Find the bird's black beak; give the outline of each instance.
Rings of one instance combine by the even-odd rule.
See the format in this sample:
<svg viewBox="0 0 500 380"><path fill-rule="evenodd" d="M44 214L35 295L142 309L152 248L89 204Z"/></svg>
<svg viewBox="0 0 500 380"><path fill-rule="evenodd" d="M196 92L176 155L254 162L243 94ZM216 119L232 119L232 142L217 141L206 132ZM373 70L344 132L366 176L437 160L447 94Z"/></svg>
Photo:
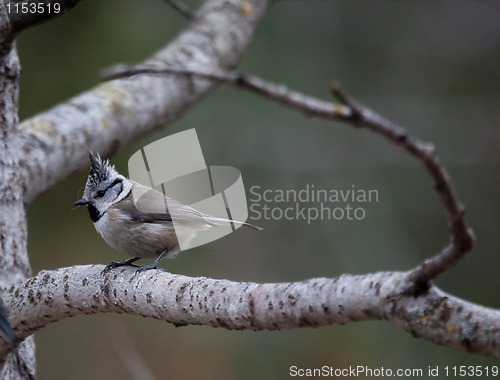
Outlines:
<svg viewBox="0 0 500 380"><path fill-rule="evenodd" d="M91 202L88 201L83 198L81 199L80 199L74 202L73 204L77 206L87 205Z"/></svg>

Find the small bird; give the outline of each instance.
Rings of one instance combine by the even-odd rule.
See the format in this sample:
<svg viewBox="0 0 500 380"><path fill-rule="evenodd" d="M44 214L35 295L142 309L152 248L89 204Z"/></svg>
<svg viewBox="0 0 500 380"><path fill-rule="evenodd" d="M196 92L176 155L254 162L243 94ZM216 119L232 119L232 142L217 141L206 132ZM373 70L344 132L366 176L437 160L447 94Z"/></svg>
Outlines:
<svg viewBox="0 0 500 380"><path fill-rule="evenodd" d="M197 232L220 226L228 226L229 222L235 225L258 230L263 228L250 224L206 215L195 209L174 200L156 190L133 181L118 173L113 165L107 160L102 160L98 153L89 152L91 164L89 173L82 198L73 203L77 206L86 205L91 219L97 231L112 248L133 257L124 261L112 262L105 267L104 272L120 266L135 266L139 272L156 268L159 261L164 257L173 258L180 252L179 240L187 242L194 238ZM132 263L142 258L155 258L150 265L139 266ZM145 212L143 207L137 207L138 201L154 212ZM172 217L175 221L175 230L173 225Z"/></svg>

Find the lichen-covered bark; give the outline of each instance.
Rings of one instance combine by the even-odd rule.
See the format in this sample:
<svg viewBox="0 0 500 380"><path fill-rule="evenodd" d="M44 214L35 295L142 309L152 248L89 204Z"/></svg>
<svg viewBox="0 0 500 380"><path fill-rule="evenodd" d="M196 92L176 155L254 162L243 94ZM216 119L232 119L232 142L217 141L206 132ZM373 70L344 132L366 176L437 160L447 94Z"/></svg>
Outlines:
<svg viewBox="0 0 500 380"><path fill-rule="evenodd" d="M178 326L193 325L205 325L233 330L274 330L307 327L316 327L370 320L387 320L399 325L416 336L460 350L500 358L500 332L497 327L500 311L475 305L443 292L434 287L418 297L407 295L409 272L382 272L363 275L344 275L337 278L318 278L292 283L255 283L188 277L155 270L137 275L134 268L119 268L102 275L103 265L88 265L43 272L8 291L5 297L6 305L16 304L15 314L11 317L21 336L28 336L50 323L73 316L107 312L134 314L160 319Z"/></svg>
<svg viewBox="0 0 500 380"><path fill-rule="evenodd" d="M24 197L23 180L20 175L19 166L21 153L16 138L18 119L18 77L20 73L20 67L14 43L3 41L6 45L0 50L9 52L0 57L0 292L21 281L31 275L30 267L27 252L27 224ZM30 338L20 349L28 364L34 365L34 341ZM16 379L18 375L17 369L11 357L8 363L1 369L0 378Z"/></svg>

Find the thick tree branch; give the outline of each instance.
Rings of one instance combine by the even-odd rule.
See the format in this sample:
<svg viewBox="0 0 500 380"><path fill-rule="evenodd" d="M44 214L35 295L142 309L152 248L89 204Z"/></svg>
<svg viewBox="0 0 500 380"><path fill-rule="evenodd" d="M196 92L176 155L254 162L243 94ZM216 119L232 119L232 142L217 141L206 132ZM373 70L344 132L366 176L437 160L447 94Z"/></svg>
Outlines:
<svg viewBox="0 0 500 380"><path fill-rule="evenodd" d="M89 147L105 155L109 155L176 119L216 85L211 81L178 77L152 77L139 76L105 83L22 123L20 127L20 138L24 154L21 174L26 183L26 202L30 202L38 195L87 165L86 153ZM188 28L166 47L145 62L147 63L174 64L196 70L200 69L223 70L235 67L252 38L254 30L266 9L269 1L261 0L246 1L253 8L251 13L243 12L239 0L212 0L206 2Z"/></svg>
<svg viewBox="0 0 500 380"><path fill-rule="evenodd" d="M267 284L243 283L205 278L194 278L157 271L135 275L135 270L131 268L116 269L102 276L103 265L88 265L41 272L36 276L10 289L4 296L5 304L14 307L9 318L19 339L29 336L47 324L78 315L110 312L136 314L163 320L177 326L203 325L234 330L272 330L323 326L370 320L387 320L401 326L413 335L460 350L500 358L500 331L497 327L500 311L478 306L447 294L432 286L425 294L415 297L406 294L408 272L383 272L357 276L347 275L332 279L318 278L300 282ZM0 353L6 353L4 344Z"/></svg>
<svg viewBox="0 0 500 380"><path fill-rule="evenodd" d="M20 67L15 44L8 38L0 35L0 217L0 292L31 275L31 270L27 254L27 234L26 211L22 196L23 192L23 183L18 173L19 161L19 146L15 138L18 125L18 98L19 94L18 79L20 72ZM29 339L19 346L17 352L22 358L27 357L22 361L29 369L34 370L34 339ZM0 378L16 379L20 376L18 363L15 356L10 356L8 364L0 368Z"/></svg>
<svg viewBox="0 0 500 380"><path fill-rule="evenodd" d="M464 217L465 211L450 180L449 175L436 153L433 145L422 141L410 135L407 130L385 119L367 107L353 100L348 96L337 86L333 86L333 93L341 104L334 104L312 97L290 89L283 85L278 85L263 80L255 76L217 71L197 71L188 69L172 67L152 66L126 66L122 65L110 68L102 73L103 77L110 79L140 74L157 75L173 75L203 78L248 89L287 106L303 112L308 115L334 120L344 121L357 127L364 127L384 137L395 145L404 149L422 163L433 180L435 188L438 193L448 215L451 232L451 241L443 250L414 269L411 273L412 286L408 291L413 294L426 291L430 281L457 263L472 248L474 241L474 235L472 230L467 224Z"/></svg>

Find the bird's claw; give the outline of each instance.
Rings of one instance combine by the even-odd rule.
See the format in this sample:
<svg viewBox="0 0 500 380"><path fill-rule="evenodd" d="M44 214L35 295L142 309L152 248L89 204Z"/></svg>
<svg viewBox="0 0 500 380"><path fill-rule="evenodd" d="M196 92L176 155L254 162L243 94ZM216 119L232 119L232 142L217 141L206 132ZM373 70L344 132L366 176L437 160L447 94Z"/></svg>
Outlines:
<svg viewBox="0 0 500 380"><path fill-rule="evenodd" d="M124 261L120 261L116 262L114 261L106 265L104 269L102 270L101 275L104 275L111 270L118 267L124 266L128 266L139 267L136 265L132 263L137 260L139 259L137 258L133 258Z"/></svg>

